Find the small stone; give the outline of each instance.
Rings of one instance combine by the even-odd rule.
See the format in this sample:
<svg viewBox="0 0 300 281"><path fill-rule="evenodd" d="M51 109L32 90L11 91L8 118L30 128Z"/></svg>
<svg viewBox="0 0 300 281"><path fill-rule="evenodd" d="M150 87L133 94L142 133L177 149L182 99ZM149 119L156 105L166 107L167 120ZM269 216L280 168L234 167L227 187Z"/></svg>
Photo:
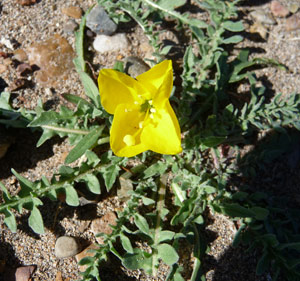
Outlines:
<svg viewBox="0 0 300 281"><path fill-rule="evenodd" d="M117 218L114 212L109 212L100 218L97 218L92 221L91 228L92 231L95 235L99 233L103 233L108 235L112 233L113 229L109 226L111 225L115 226L116 224L116 220ZM96 239L99 244L103 244L103 238L101 237L96 237Z"/></svg>
<svg viewBox="0 0 300 281"><path fill-rule="evenodd" d="M254 22L254 24L250 26L249 30L251 34L252 33L257 33L265 40L267 39L268 31L266 27L259 22Z"/></svg>
<svg viewBox="0 0 300 281"><path fill-rule="evenodd" d="M14 58L19 61L22 62L27 60L27 56L26 52L22 49L18 49L14 51Z"/></svg>
<svg viewBox="0 0 300 281"><path fill-rule="evenodd" d="M10 58L6 58L3 60L3 64L7 66L11 65L12 63L12 59Z"/></svg>
<svg viewBox="0 0 300 281"><path fill-rule="evenodd" d="M288 6L289 11L293 14L297 12L298 11L300 7L300 3L293 3Z"/></svg>
<svg viewBox="0 0 300 281"><path fill-rule="evenodd" d="M282 5L279 1L273 0L271 3L270 9L272 13L275 17L286 17L289 13L289 12L288 8Z"/></svg>
<svg viewBox="0 0 300 281"><path fill-rule="evenodd" d="M94 255L94 253L89 251L91 250L95 250L99 248L96 244L92 244L89 246L81 252L75 256L77 263L82 259L86 257L93 257ZM84 272L86 270L87 266L85 265L79 265L79 268L80 272Z"/></svg>
<svg viewBox="0 0 300 281"><path fill-rule="evenodd" d="M54 87L62 80L66 80L70 71L74 68L73 60L74 56L74 52L71 46L66 39L57 34L45 41L38 43L34 43L27 48L27 53L29 62L31 65L35 64L41 69L35 72L36 78L39 84L43 86L50 87Z"/></svg>
<svg viewBox="0 0 300 281"><path fill-rule="evenodd" d="M102 35L97 35L93 43L93 46L95 50L101 53L117 51L127 49L129 45L128 39L124 33L120 33L112 36Z"/></svg>
<svg viewBox="0 0 300 281"><path fill-rule="evenodd" d="M32 73L32 69L30 65L26 63L23 63L19 65L18 64L17 71L20 76L25 76L25 75L30 73L31 71Z"/></svg>
<svg viewBox="0 0 300 281"><path fill-rule="evenodd" d="M0 39L0 43L5 46L9 49L13 50L19 45L20 45L16 40L3 37Z"/></svg>
<svg viewBox="0 0 300 281"><path fill-rule="evenodd" d="M250 16L256 21L261 22L259 23L270 25L274 25L276 23L271 14L267 13L263 10L262 9L258 9L251 12L250 11Z"/></svg>
<svg viewBox="0 0 300 281"><path fill-rule="evenodd" d="M9 57L8 56L8 54L6 52L0 51L0 57L5 58Z"/></svg>
<svg viewBox="0 0 300 281"><path fill-rule="evenodd" d="M65 24L63 28L64 32L68 34L73 34L76 29L78 28L78 24L73 20L71 20Z"/></svg>
<svg viewBox="0 0 300 281"><path fill-rule="evenodd" d="M28 6L36 3L37 0L17 0L17 3L23 6Z"/></svg>
<svg viewBox="0 0 300 281"><path fill-rule="evenodd" d="M29 266L25 266L19 267L16 269L15 276L15 280L18 281L26 281L31 280L32 275L35 271L37 267L36 265L31 265Z"/></svg>
<svg viewBox="0 0 300 281"><path fill-rule="evenodd" d="M82 15L82 11L80 7L72 6L68 6L70 7L63 7L61 10L62 13L68 16L76 19L80 19Z"/></svg>
<svg viewBox="0 0 300 281"><path fill-rule="evenodd" d="M61 258L65 258L69 257L74 256L78 253L79 253L80 249L75 238L66 236L61 236L56 240L55 247L55 253L56 257Z"/></svg>
<svg viewBox="0 0 300 281"><path fill-rule="evenodd" d="M101 6L97 5L91 11L87 16L86 21L86 26L90 28L91 30L97 34L111 35L112 34L116 31L117 27L117 26L109 17L105 11Z"/></svg>
<svg viewBox="0 0 300 281"><path fill-rule="evenodd" d="M18 90L22 88L25 88L27 84L27 80L23 79L15 79L10 85L9 87L9 91L12 92Z"/></svg>
<svg viewBox="0 0 300 281"><path fill-rule="evenodd" d="M124 69L127 74L134 78L150 69L149 65L145 63L142 59L134 56L130 56L132 57L127 57L124 62L125 62L125 66Z"/></svg>
<svg viewBox="0 0 300 281"><path fill-rule="evenodd" d="M290 17L286 20L286 29L287 31L291 31L295 30L300 29L300 14L298 13L296 14L295 14Z"/></svg>
<svg viewBox="0 0 300 281"><path fill-rule="evenodd" d="M4 73L7 69L7 66L4 64L0 64L0 74Z"/></svg>

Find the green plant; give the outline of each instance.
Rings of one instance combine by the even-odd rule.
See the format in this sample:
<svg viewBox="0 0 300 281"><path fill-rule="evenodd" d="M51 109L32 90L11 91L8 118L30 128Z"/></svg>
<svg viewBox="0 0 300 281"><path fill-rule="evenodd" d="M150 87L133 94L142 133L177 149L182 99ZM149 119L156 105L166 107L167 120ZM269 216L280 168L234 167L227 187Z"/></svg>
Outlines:
<svg viewBox="0 0 300 281"><path fill-rule="evenodd" d="M42 204L40 198L47 197L55 201L60 193L65 193L67 205L78 206L79 202L76 186L78 182L83 182L91 193L97 194L101 193L100 180L104 182L107 192L111 190L118 179L124 180L133 188L128 192L129 198L124 209L118 212L118 218L111 235L102 235L105 243L93 251L95 256L85 258L78 263L88 266L83 274L84 280L101 279L97 268L106 260L109 253L113 253L127 269L142 269L148 274L156 276L160 260L169 266L168 280L183 280L178 251L182 239L189 241L194 247L195 264L191 275L191 280L205 279L201 267L201 260L208 248L202 236L205 219L204 212L208 209L226 214L241 223L234 244L241 242L262 249L262 257L258 263L257 274L261 274L273 266L275 278L282 271L291 280L299 279L299 250L298 219L294 211L287 212L261 193L252 193L243 186L238 193L230 188L230 178L240 172L237 159L228 161L221 156L219 148L226 145L235 149L249 142L254 135L263 130L273 130L287 134L286 126L299 129L299 94L284 96L278 93L272 101L266 102L263 87L258 87L256 78L249 68L255 65L273 65L284 69L279 63L266 59L249 59L247 50L242 50L238 56L229 62L229 58L232 54L229 47L244 40L239 33L244 29L241 21L237 20L237 1L205 0L196 3L209 14L209 21L194 19L189 12L182 13L178 10L188 5L185 0L136 1L124 0L97 0L117 23L132 20L136 21L148 37L154 48L158 63L169 55L171 47L163 45L158 36L159 32L154 23L171 20L179 31L185 32L192 44L184 49L181 79L181 87L175 90L171 99L179 120L183 134L182 144L183 152L177 156L162 155L146 152L135 158L140 165L131 166L127 158L116 157L106 147L100 155L93 149L108 142L111 117L102 109L97 86L88 73L85 64L83 41L85 22L85 16L76 35L76 47L77 57L74 62L88 98L83 99L71 94L64 95L65 99L76 105L76 112L62 106L59 112L45 111L41 102L34 111L11 108L9 93L2 93L0 99L0 122L9 126L34 128L42 132L38 146L55 135L66 137L74 147L66 158L66 166L83 157L76 167L62 166L50 181L44 178L32 183L13 170L21 186L21 191L13 197L1 183L4 202L0 206L0 212L5 215L4 221L13 232L17 230L13 209L21 214L23 208L30 211L29 224L36 233L44 233L43 222L39 209ZM238 100L233 104L230 89L242 82L250 85L250 101L245 103ZM133 244L134 239L148 243L147 251ZM122 172L122 167L129 168L130 172ZM116 244L123 246L117 249Z"/></svg>

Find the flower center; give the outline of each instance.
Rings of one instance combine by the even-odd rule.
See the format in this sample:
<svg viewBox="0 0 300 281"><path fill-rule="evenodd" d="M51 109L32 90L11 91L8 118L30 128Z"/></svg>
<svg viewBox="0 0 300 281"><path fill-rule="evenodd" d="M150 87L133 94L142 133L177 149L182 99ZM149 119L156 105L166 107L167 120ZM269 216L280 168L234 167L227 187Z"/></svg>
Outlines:
<svg viewBox="0 0 300 281"><path fill-rule="evenodd" d="M150 98L150 100L144 100L143 104L136 101L135 104L140 104L140 112L144 113L144 121L140 121L137 128L136 127L136 132L133 134L132 135L128 134L123 137L123 142L128 146L134 146L136 143L136 138L137 136L145 126L149 124L154 119L154 115L156 112L156 110L154 106L153 107L153 102ZM125 112L129 112L130 111L129 109L125 109Z"/></svg>

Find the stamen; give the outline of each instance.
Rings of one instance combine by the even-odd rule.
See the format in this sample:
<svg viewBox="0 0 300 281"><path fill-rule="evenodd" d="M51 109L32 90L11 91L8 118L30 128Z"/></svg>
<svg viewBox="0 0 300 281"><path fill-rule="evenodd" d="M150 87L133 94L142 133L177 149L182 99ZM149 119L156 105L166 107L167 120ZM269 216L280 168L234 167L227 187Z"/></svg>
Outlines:
<svg viewBox="0 0 300 281"><path fill-rule="evenodd" d="M142 129L143 127L143 125L144 121L140 121L142 122L139 122L139 128Z"/></svg>
<svg viewBox="0 0 300 281"><path fill-rule="evenodd" d="M150 108L150 112L153 113L157 112L156 111L156 109L154 108Z"/></svg>
<svg viewBox="0 0 300 281"><path fill-rule="evenodd" d="M151 106L153 104L153 100L149 100L148 102Z"/></svg>
<svg viewBox="0 0 300 281"><path fill-rule="evenodd" d="M131 146L135 145L135 138L131 135L125 135L123 139L123 141L127 146Z"/></svg>
<svg viewBox="0 0 300 281"><path fill-rule="evenodd" d="M154 115L152 113L148 116L152 119L154 118Z"/></svg>
<svg viewBox="0 0 300 281"><path fill-rule="evenodd" d="M138 101L134 101L134 104L137 105L140 103Z"/></svg>

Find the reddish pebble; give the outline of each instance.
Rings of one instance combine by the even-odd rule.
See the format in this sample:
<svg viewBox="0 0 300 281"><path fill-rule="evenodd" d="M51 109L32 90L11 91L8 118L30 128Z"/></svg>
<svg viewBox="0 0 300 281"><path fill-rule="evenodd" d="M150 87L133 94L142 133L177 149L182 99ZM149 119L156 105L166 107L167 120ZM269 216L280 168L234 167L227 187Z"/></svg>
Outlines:
<svg viewBox="0 0 300 281"><path fill-rule="evenodd" d="M75 19L80 19L82 15L82 11L80 7L72 6L68 7L66 7L62 8L61 12L66 15Z"/></svg>
<svg viewBox="0 0 300 281"><path fill-rule="evenodd" d="M298 13L290 17L286 20L286 29L287 31L291 31L295 30L300 29L300 14Z"/></svg>
<svg viewBox="0 0 300 281"><path fill-rule="evenodd" d="M17 3L23 6L28 6L36 3L37 0L17 0Z"/></svg>
<svg viewBox="0 0 300 281"><path fill-rule="evenodd" d="M289 12L288 8L284 6L278 1L272 1L271 4L270 8L272 13L275 17L286 17L289 13Z"/></svg>

